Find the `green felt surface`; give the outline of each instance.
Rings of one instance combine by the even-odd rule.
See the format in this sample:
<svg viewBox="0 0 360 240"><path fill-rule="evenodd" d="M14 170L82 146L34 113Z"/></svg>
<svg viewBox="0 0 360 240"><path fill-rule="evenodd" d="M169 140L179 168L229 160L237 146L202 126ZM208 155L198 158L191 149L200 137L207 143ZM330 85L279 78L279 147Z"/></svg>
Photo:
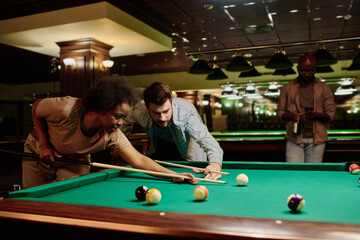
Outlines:
<svg viewBox="0 0 360 240"><path fill-rule="evenodd" d="M233 131L215 132L211 132L215 139L219 141L238 141L251 140L256 141L263 140L267 141L268 140L284 140L285 138L286 131L282 130L273 130L269 131ZM328 140L356 140L360 139L360 130L356 129L333 129L331 130L327 130L328 134Z"/></svg>
<svg viewBox="0 0 360 240"><path fill-rule="evenodd" d="M212 132L210 133L214 135L219 134L227 134L232 135L230 134L237 135L263 135L261 134L270 135L283 135L287 132L284 130L272 130L264 131L266 130L263 130L259 131L230 131L216 132ZM360 129L330 129L326 131L331 135L337 134L341 134L339 135L345 134L343 135L350 134L360 134Z"/></svg>
<svg viewBox="0 0 360 240"><path fill-rule="evenodd" d="M226 180L228 184L200 183L209 189L209 197L203 202L196 201L193 195L194 185L186 184L174 184L169 180L152 177L145 174L112 170L23 190L11 193L9 198L54 202L150 210L234 216L328 222L360 224L360 186L358 182L359 175L352 175L345 170L345 164L299 164L277 163L224 163L224 171L230 172L230 176L223 176L222 180ZM142 184L150 188L158 188L162 194L162 198L159 204L151 205L146 202L140 202L135 197L135 189ZM301 213L294 214L289 211L286 202L288 196L294 193L301 194L307 203ZM249 184L244 187L236 186L236 176L241 173L245 173L249 178ZM187 170L174 168L179 173Z"/></svg>

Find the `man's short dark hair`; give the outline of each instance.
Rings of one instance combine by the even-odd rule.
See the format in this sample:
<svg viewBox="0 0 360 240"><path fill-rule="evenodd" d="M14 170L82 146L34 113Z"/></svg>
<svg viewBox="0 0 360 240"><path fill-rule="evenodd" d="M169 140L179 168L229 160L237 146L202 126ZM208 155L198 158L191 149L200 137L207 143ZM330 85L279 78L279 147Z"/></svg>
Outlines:
<svg viewBox="0 0 360 240"><path fill-rule="evenodd" d="M137 102L140 96L139 91L129 84L123 79L119 76L105 76L98 81L89 88L84 96L83 101L84 106L87 110L99 112L105 112L113 110L117 106L124 103L128 104L132 106Z"/></svg>
<svg viewBox="0 0 360 240"><path fill-rule="evenodd" d="M149 105L151 102L157 105L162 105L169 99L172 103L172 92L170 86L165 83L161 82L154 82L148 87L144 90L144 99L146 107L149 108Z"/></svg>

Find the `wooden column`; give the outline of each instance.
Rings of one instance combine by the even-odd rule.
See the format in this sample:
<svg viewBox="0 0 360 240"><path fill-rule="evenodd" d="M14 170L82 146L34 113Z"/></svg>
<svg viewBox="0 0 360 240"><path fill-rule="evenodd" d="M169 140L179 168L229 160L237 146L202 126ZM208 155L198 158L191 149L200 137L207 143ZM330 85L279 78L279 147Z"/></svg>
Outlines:
<svg viewBox="0 0 360 240"><path fill-rule="evenodd" d="M177 97L186 99L187 100L191 102L196 108L199 111L199 93L198 91L178 91L177 93L176 91Z"/></svg>
<svg viewBox="0 0 360 240"><path fill-rule="evenodd" d="M63 42L58 42L57 45L60 46L60 61L61 65L60 78L60 92L63 97L67 95L75 97L82 97L87 89L96 81L102 77L110 74L110 70L103 67L101 61L110 59L109 51L113 47L91 38L90 38L76 40ZM76 62L76 66L65 66L63 62L63 58L74 58Z"/></svg>

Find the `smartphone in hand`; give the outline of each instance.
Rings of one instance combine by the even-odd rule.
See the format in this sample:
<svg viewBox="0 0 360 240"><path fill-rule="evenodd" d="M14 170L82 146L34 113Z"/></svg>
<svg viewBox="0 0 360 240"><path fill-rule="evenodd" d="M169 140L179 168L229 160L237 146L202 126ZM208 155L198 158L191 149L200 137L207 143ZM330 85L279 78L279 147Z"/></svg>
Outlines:
<svg viewBox="0 0 360 240"><path fill-rule="evenodd" d="M305 107L305 112L313 111L315 109L312 107Z"/></svg>

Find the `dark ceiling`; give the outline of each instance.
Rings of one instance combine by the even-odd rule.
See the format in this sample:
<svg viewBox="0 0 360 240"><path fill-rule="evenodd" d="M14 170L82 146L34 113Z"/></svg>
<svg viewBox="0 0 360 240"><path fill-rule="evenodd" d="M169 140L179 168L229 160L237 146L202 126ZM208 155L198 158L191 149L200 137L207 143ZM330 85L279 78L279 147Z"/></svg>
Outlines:
<svg viewBox="0 0 360 240"><path fill-rule="evenodd" d="M336 39L360 36L360 0L291 0L207 0L112 0L108 2L138 18L162 32L172 37L173 41L174 52L166 52L147 54L140 56L129 56L112 58L115 62L112 72L128 75L151 73L186 71L194 62L188 58L187 53L197 51L201 47L204 51L242 47L250 47L276 44L278 40L282 43L288 43L319 40L320 34L325 39ZM42 77L27 79L27 72L31 73L32 65L36 63L36 71L48 71L48 65L51 57L39 54L30 53L5 45L0 45L0 71L17 68L23 71L14 71L23 77L14 77L13 71L11 76L7 76L0 82L17 83L24 81L41 81ZM92 3L101 1L89 0L1 0L0 5L0 20ZM354 57L360 41L344 41L325 44L326 48L338 59L350 59ZM269 57L273 54L275 48L263 48L265 49L243 51L242 54L251 54L253 65L264 65ZM315 52L318 48L318 44L289 47L284 49L291 60L296 62L299 55L306 52ZM225 65L232 58L233 52L217 54L221 66ZM214 54L206 54L204 59L212 61ZM9 61L17 63L16 67L7 65ZM44 64L37 64L36 58Z"/></svg>

